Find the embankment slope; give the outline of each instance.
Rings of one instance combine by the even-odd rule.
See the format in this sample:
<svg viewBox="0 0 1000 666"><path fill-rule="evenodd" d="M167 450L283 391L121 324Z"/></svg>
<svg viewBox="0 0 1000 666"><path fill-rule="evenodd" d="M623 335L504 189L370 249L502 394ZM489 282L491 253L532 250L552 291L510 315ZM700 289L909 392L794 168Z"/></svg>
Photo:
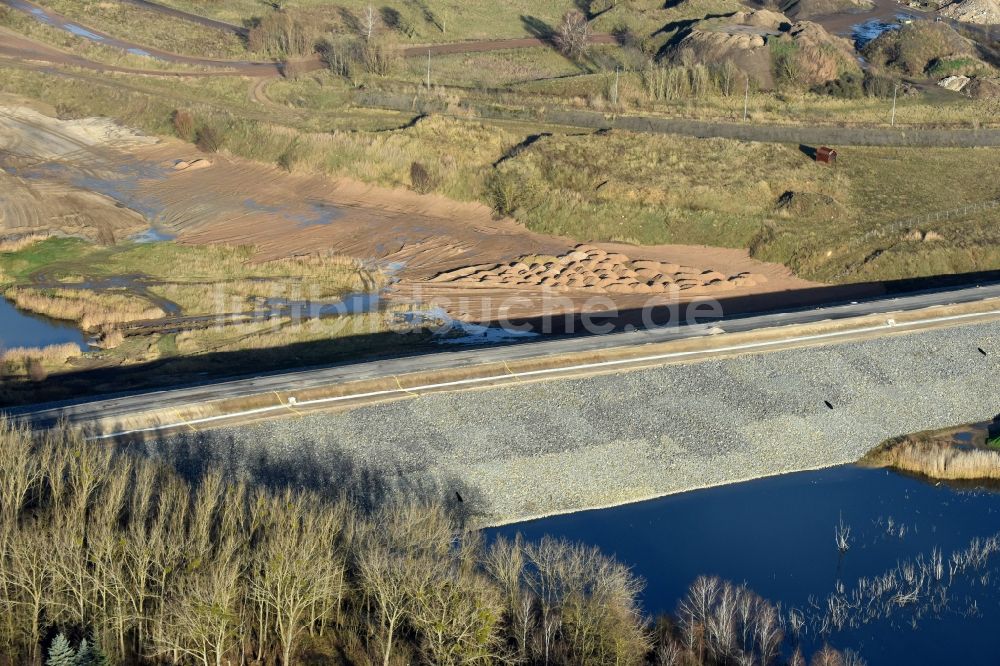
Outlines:
<svg viewBox="0 0 1000 666"><path fill-rule="evenodd" d="M625 503L660 495L769 475L852 462L885 438L899 434L988 419L1000 412L1000 398L989 388L1000 366L1000 324L988 323L826 346L768 353L600 376L413 398L346 411L179 436L148 448L188 469L212 460L263 481L290 482L353 494L374 503L394 495L427 496L461 503L478 524L494 524L554 513Z"/></svg>

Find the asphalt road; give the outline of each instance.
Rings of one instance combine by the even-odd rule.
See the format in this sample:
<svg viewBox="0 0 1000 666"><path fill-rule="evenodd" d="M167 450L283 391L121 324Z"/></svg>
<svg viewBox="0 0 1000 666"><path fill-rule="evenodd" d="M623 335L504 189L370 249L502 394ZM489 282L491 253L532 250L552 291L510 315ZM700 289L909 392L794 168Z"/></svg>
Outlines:
<svg viewBox="0 0 1000 666"><path fill-rule="evenodd" d="M1000 283L953 290L940 290L895 297L874 299L816 308L774 312L720 319L705 323L621 332L612 334L555 338L512 345L456 350L444 349L439 353L248 377L158 391L124 395L87 401L31 406L7 410L10 415L38 426L47 426L62 420L72 423L84 423L98 419L112 419L145 411L276 392L299 391L353 381L388 378L414 372L466 368L477 365L544 358L554 355L581 353L618 348L634 348L641 357L643 345L700 337L721 331L729 333L756 331L780 326L797 325L914 310L935 306L970 303L1000 296Z"/></svg>

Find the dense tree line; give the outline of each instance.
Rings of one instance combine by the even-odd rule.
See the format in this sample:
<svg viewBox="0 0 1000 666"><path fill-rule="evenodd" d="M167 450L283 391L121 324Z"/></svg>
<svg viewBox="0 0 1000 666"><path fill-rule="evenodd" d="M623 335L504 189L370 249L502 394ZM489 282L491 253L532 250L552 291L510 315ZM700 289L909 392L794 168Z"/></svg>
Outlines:
<svg viewBox="0 0 1000 666"><path fill-rule="evenodd" d="M771 606L748 591L702 580L682 609L679 622L649 626L635 601L642 585L627 567L588 547L548 538L536 543L498 540L487 548L477 531L465 529L440 506L404 503L363 514L347 500L334 500L306 490L266 490L208 472L192 484L166 464L84 440L78 433L63 428L37 437L0 419L0 650L8 663L98 664L109 663L249 664L341 663L346 664L712 664L771 663L778 659L783 636L780 619Z"/></svg>

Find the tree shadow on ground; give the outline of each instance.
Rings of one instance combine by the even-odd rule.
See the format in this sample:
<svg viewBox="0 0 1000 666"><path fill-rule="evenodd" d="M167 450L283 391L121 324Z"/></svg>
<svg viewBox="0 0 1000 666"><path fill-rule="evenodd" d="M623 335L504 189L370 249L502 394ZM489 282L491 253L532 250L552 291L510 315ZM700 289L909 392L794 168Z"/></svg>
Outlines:
<svg viewBox="0 0 1000 666"><path fill-rule="evenodd" d="M528 15L521 15L520 19L524 28L528 34L554 47L555 30L547 23L541 19Z"/></svg>
<svg viewBox="0 0 1000 666"><path fill-rule="evenodd" d="M230 431L219 429L163 437L123 438L115 443L120 450L161 462L178 472L185 480L197 486L208 473L219 472L229 482L243 481L250 486L278 491L288 488L307 490L333 502L344 497L362 512L372 512L393 502L423 502L441 505L464 524L487 513L481 493L463 479L428 468L402 468L391 449L385 450L380 460L374 463L368 462L338 443L327 441L297 440L277 449L250 436L238 438Z"/></svg>

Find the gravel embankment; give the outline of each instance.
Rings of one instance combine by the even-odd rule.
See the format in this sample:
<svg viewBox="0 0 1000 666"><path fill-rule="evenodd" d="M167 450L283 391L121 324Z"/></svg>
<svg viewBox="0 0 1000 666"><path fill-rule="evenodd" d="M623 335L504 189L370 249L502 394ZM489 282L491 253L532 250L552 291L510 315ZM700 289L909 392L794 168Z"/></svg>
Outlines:
<svg viewBox="0 0 1000 666"><path fill-rule="evenodd" d="M1000 356L1000 324L994 323L888 337L876 340L778 352L587 378L422 397L337 413L314 415L181 437L162 445L159 451L192 468L209 459L263 480L291 481L333 492L347 491L375 502L400 493L455 501L456 491L463 497L462 506L478 524L495 524L548 514L618 504L699 487L850 462L889 436L992 418L1000 412L1000 395L995 388Z"/></svg>

